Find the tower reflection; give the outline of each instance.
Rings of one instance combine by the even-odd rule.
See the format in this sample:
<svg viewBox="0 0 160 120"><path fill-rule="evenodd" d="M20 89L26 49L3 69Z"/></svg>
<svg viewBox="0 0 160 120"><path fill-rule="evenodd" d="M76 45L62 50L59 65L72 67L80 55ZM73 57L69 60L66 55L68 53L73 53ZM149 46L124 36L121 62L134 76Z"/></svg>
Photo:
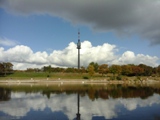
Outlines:
<svg viewBox="0 0 160 120"><path fill-rule="evenodd" d="M78 92L77 97L77 115L76 120L80 120L80 115L81 117L80 110L80 97Z"/></svg>

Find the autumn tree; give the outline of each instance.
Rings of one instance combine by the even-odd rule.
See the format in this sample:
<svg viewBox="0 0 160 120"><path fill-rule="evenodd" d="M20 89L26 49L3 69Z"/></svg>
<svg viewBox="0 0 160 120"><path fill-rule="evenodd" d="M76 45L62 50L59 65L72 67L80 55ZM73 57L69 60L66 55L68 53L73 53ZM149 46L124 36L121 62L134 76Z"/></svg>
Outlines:
<svg viewBox="0 0 160 120"><path fill-rule="evenodd" d="M93 76L95 72L94 70L94 66L93 65L89 65L88 68L88 72L90 76Z"/></svg>
<svg viewBox="0 0 160 120"><path fill-rule="evenodd" d="M107 74L109 70L108 67L108 65L107 64L103 64L99 66L98 71L101 75L102 73L102 77L104 74Z"/></svg>
<svg viewBox="0 0 160 120"><path fill-rule="evenodd" d="M134 65L130 66L132 67L132 75L134 76L138 76L143 75L144 69L138 66Z"/></svg>
<svg viewBox="0 0 160 120"><path fill-rule="evenodd" d="M152 75L153 69L151 66L148 66L144 64L137 65L140 67L144 70L143 74L144 76L148 76Z"/></svg>
<svg viewBox="0 0 160 120"><path fill-rule="evenodd" d="M127 75L127 76L131 74L132 73L132 69L130 65L122 65L121 67L121 71L122 75Z"/></svg>
<svg viewBox="0 0 160 120"><path fill-rule="evenodd" d="M80 71L82 74L86 72L86 71L85 67L81 66Z"/></svg>

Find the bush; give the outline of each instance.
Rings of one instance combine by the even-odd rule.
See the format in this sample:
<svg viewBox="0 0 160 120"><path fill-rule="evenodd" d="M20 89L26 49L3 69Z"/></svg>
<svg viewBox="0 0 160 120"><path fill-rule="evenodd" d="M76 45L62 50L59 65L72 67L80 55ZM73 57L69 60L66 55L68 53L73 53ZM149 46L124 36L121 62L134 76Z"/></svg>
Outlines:
<svg viewBox="0 0 160 120"><path fill-rule="evenodd" d="M118 80L122 80L122 77L120 75L115 78Z"/></svg>
<svg viewBox="0 0 160 120"><path fill-rule="evenodd" d="M87 76L83 76L83 79L89 79L89 77Z"/></svg>
<svg viewBox="0 0 160 120"><path fill-rule="evenodd" d="M50 77L50 75L47 75L47 77Z"/></svg>
<svg viewBox="0 0 160 120"><path fill-rule="evenodd" d="M137 76L137 80L141 80L141 77L139 76Z"/></svg>
<svg viewBox="0 0 160 120"><path fill-rule="evenodd" d="M110 76L110 80L115 80L115 76Z"/></svg>

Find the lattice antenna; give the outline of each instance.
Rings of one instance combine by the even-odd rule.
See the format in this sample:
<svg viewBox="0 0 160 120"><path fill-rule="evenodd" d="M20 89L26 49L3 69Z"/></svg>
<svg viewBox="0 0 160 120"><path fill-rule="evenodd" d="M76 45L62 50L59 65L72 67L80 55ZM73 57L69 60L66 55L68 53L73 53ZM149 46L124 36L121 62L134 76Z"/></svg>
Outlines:
<svg viewBox="0 0 160 120"><path fill-rule="evenodd" d="M80 41L80 30L78 28L78 41Z"/></svg>
<svg viewBox="0 0 160 120"><path fill-rule="evenodd" d="M80 30L78 28L78 38L77 49L81 49L81 45L80 38Z"/></svg>

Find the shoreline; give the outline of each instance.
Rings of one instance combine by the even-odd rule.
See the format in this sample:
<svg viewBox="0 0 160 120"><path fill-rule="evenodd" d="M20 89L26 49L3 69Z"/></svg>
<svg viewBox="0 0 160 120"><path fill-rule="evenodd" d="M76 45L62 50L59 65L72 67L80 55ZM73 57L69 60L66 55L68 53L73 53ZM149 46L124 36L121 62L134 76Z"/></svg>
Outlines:
<svg viewBox="0 0 160 120"><path fill-rule="evenodd" d="M60 80L62 79L56 80L36 80L30 79L32 80L0 80L0 85L4 84L17 85L17 84L19 85L23 84L21 85L28 84L156 84L154 83L160 84L160 81L152 80L139 81L127 80L118 80L120 81L116 80L92 80L76 79L72 80L66 79Z"/></svg>

